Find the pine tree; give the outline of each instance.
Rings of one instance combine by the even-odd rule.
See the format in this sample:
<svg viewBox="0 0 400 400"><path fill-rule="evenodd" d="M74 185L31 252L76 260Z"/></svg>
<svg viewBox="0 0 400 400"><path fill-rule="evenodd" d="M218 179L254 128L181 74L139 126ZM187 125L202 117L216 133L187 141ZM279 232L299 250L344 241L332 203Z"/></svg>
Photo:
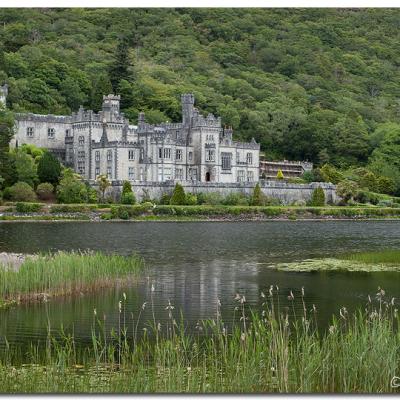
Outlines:
<svg viewBox="0 0 400 400"><path fill-rule="evenodd" d="M252 205L255 206L261 206L263 202L263 194L260 187L259 183L257 183L254 189L252 197Z"/></svg>
<svg viewBox="0 0 400 400"><path fill-rule="evenodd" d="M124 37L119 40L113 60L109 68L109 75L110 79L114 92L117 92L117 89L121 80L129 80L128 66L130 65L129 58L129 45L127 37Z"/></svg>
<svg viewBox="0 0 400 400"><path fill-rule="evenodd" d="M324 206L325 204L325 195L324 190L320 187L316 187L318 188L315 188L312 194L311 203L312 206Z"/></svg>
<svg viewBox="0 0 400 400"><path fill-rule="evenodd" d="M178 183L177 183L174 190L173 194L170 200L170 204L173 205L185 205L186 199L184 188Z"/></svg>
<svg viewBox="0 0 400 400"><path fill-rule="evenodd" d="M131 185L129 181L124 181L123 183L123 187L121 197L121 203L124 204L128 204L132 205L136 203L136 198L132 190L132 189Z"/></svg>

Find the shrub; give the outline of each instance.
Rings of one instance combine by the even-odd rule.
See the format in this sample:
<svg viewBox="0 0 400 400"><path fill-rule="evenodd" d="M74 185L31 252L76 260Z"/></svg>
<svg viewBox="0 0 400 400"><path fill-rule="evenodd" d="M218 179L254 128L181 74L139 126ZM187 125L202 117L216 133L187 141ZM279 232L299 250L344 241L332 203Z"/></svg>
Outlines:
<svg viewBox="0 0 400 400"><path fill-rule="evenodd" d="M393 204L392 200L380 200L377 205L380 207L391 207Z"/></svg>
<svg viewBox="0 0 400 400"><path fill-rule="evenodd" d="M334 184L336 184L343 180L344 178L343 174L337 169L333 166L329 164L325 164L321 167L320 172L325 182L330 182Z"/></svg>
<svg viewBox="0 0 400 400"><path fill-rule="evenodd" d="M186 199L185 201L186 205L196 205L197 203L197 196L193 194L189 193L186 194Z"/></svg>
<svg viewBox="0 0 400 400"><path fill-rule="evenodd" d="M200 204L217 205L222 204L223 198L221 194L217 192L213 192L211 193L200 193L198 196L198 201L199 203L199 198L202 202L198 204Z"/></svg>
<svg viewBox="0 0 400 400"><path fill-rule="evenodd" d="M123 180L122 195L128 193L132 193L132 189L131 184L130 182L125 180L124 182Z"/></svg>
<svg viewBox="0 0 400 400"><path fill-rule="evenodd" d="M171 196L167 193L163 193L159 201L159 204L162 205L168 205L170 204Z"/></svg>
<svg viewBox="0 0 400 400"><path fill-rule="evenodd" d="M251 204L254 206L259 206L263 205L263 194L260 187L260 186L258 182L254 188L253 193L251 200Z"/></svg>
<svg viewBox="0 0 400 400"><path fill-rule="evenodd" d="M240 205L249 205L249 201L248 197L244 194L242 193L235 192L228 194L222 202L223 205L233 205L231 206Z"/></svg>
<svg viewBox="0 0 400 400"><path fill-rule="evenodd" d="M306 206L306 201L302 199L298 200L297 200L293 202L294 207L295 206L304 207Z"/></svg>
<svg viewBox="0 0 400 400"><path fill-rule="evenodd" d="M350 199L354 199L359 189L357 183L349 180L342 180L336 187L336 193L342 198L344 203L347 203Z"/></svg>
<svg viewBox="0 0 400 400"><path fill-rule="evenodd" d="M97 190L93 188L88 185L87 188L87 193L88 203L93 204L97 203L99 199Z"/></svg>
<svg viewBox="0 0 400 400"><path fill-rule="evenodd" d="M86 203L88 199L88 195L86 187L81 178L70 169L63 170L63 176L57 189L57 198L58 202L67 204L74 203Z"/></svg>
<svg viewBox="0 0 400 400"><path fill-rule="evenodd" d="M38 203L33 203L20 202L16 203L16 211L22 213L36 212L40 210L42 208L42 204Z"/></svg>
<svg viewBox="0 0 400 400"><path fill-rule="evenodd" d="M284 179L284 177L283 173L281 169L279 169L277 173L277 176L276 176L278 180L280 180Z"/></svg>
<svg viewBox="0 0 400 400"><path fill-rule="evenodd" d="M38 198L42 200L49 200L53 198L54 196L54 188L52 184L47 182L46 182L38 185L36 191Z"/></svg>
<svg viewBox="0 0 400 400"><path fill-rule="evenodd" d="M30 202L34 202L36 199L36 195L31 186L25 182L18 182L11 187L10 187L8 193L7 191L7 195L9 195L9 199L15 201Z"/></svg>
<svg viewBox="0 0 400 400"><path fill-rule="evenodd" d="M52 213L71 213L88 212L92 210L94 210L98 207L96 205L80 204L61 204L59 205L52 205L50 211Z"/></svg>
<svg viewBox="0 0 400 400"><path fill-rule="evenodd" d="M103 174L97 176L96 181L99 187L101 194L102 201L104 202L105 197L105 193L108 187L111 186L111 182L109 181L107 176Z"/></svg>
<svg viewBox="0 0 400 400"><path fill-rule="evenodd" d="M325 204L325 195L324 190L320 187L318 187L314 189L312 194L311 203L312 206L324 206Z"/></svg>
<svg viewBox="0 0 400 400"><path fill-rule="evenodd" d="M45 151L43 155L40 158L37 168L37 172L40 182L49 182L55 185L59 182L61 174L61 165L55 156L48 151Z"/></svg>
<svg viewBox="0 0 400 400"><path fill-rule="evenodd" d="M110 213L105 213L101 214L100 218L103 220L111 220L112 218L112 214Z"/></svg>
<svg viewBox="0 0 400 400"><path fill-rule="evenodd" d="M174 191L170 200L170 204L173 205L185 205L186 199L185 192L181 184L177 183L175 186Z"/></svg>
<svg viewBox="0 0 400 400"><path fill-rule="evenodd" d="M121 204L127 204L132 205L136 203L136 199L134 193L131 191L129 192L122 193L121 198Z"/></svg>

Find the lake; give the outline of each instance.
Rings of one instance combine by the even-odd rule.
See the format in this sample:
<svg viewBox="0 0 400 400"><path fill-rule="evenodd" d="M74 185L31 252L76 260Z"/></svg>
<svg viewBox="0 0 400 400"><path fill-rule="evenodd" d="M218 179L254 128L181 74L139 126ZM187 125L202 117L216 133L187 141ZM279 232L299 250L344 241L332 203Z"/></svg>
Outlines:
<svg viewBox="0 0 400 400"><path fill-rule="evenodd" d="M119 318L125 318L127 326L135 326L140 313L138 332L142 331L153 318L164 326L169 317L166 308L169 302L174 306L173 313L179 321L181 312L189 330L194 330L199 319L216 318L217 300L221 302L222 318L229 323L234 315L236 293L246 296L246 306L256 310L262 304L261 291L268 293L269 285L278 285L281 310L289 305L291 313L301 311L302 305L299 294L304 286L307 309L316 304L319 324L326 327L333 314L338 314L340 307L345 306L350 310L366 304L368 294L375 294L379 285L391 296L400 297L399 274L387 272L374 273L322 272L303 273L293 272L279 272L267 267L272 263L335 256L342 253L393 248L400 248L400 222L392 221L271 221L267 222L117 222L102 223L86 222L45 223L37 222L0 224L0 251L31 253L64 250L97 250L125 255L136 253L144 257L147 265L143 277L137 282L76 297L52 299L44 304L22 305L0 311L0 346L5 344L5 337L11 343L20 345L46 338L48 324L57 331L62 326L68 332L73 332L78 341L89 342L94 319L94 308L108 330L118 329ZM123 299L123 293L127 294L122 317L118 310L118 302ZM294 303L287 299L290 289L295 294Z"/></svg>

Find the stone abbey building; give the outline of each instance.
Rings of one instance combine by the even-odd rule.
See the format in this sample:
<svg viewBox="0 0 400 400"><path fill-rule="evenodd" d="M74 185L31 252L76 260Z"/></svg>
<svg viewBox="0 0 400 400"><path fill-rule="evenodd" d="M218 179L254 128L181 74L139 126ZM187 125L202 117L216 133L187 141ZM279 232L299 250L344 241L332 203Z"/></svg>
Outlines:
<svg viewBox="0 0 400 400"><path fill-rule="evenodd" d="M103 97L102 110L97 113L81 108L70 116L40 115L30 113L16 114L16 133L11 145L18 146L25 143L47 148L56 154L65 165L71 167L86 180L94 181L98 175L105 174L113 182L128 180L134 182L160 182L173 181L229 183L246 182L257 182L259 178L259 145L253 140L249 143L232 141L232 129L222 127L220 118L212 115L203 116L194 106L194 96L190 94L181 95L182 111L182 121L177 123L167 123L152 125L146 122L144 113L139 114L137 125L131 125L120 111L120 97L111 94ZM3 86L0 101L4 101L7 94L7 87Z"/></svg>

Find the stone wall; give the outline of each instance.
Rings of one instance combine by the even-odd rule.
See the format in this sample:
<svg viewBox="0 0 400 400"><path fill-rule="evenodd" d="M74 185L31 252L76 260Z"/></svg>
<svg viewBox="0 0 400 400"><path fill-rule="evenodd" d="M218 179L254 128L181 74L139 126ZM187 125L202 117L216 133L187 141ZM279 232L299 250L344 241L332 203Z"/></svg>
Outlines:
<svg viewBox="0 0 400 400"><path fill-rule="evenodd" d="M314 189L319 186L324 189L327 202L336 203L339 199L335 191L335 184L317 182L309 184L296 184L277 181L261 181L260 184L262 191L267 196L280 199L283 204L289 205L298 200L302 200L306 201L310 200ZM182 182L185 192L196 194L201 192L204 193L218 192L225 196L233 192L240 192L249 195L253 193L255 183L231 183L189 182ZM132 183L132 188L138 201L141 201L145 197L149 197L152 199L159 199L163 193L167 193L172 194L175 184L174 180L160 183L152 182ZM113 182L113 186L108 189L107 194L118 200L122 189L122 182ZM92 186L96 186L94 182Z"/></svg>

